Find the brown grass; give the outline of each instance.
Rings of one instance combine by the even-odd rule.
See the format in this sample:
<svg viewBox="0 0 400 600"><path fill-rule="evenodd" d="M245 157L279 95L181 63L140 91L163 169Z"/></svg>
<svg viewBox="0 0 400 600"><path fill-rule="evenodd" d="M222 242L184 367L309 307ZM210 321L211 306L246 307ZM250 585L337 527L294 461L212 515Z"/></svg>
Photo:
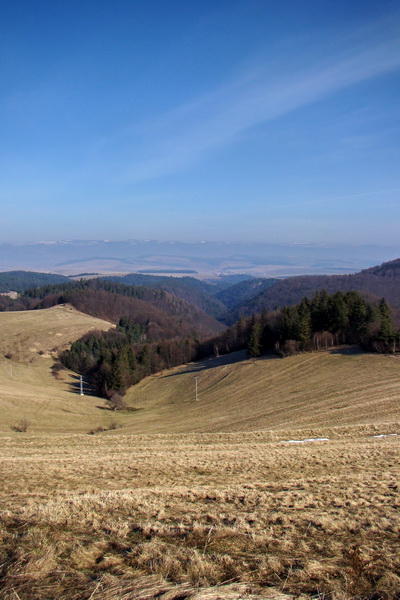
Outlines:
<svg viewBox="0 0 400 600"><path fill-rule="evenodd" d="M281 431L287 430L287 436L294 436L297 429L308 430L310 436L333 437L337 428L343 433L345 427L352 436L354 427L386 433L399 424L398 399L400 395L399 358L356 352L352 349L339 348L332 351L306 354L282 359L269 357L254 361L239 353L178 368L147 378L131 389L124 400L130 410L114 412L112 418L102 399L77 394L77 376L66 371L53 373L52 367L59 350L90 329L108 329L110 324L77 312L67 307L55 307L47 310L0 314L0 408L3 417L0 423L0 434L8 434L12 426L24 420L30 423L29 431L33 433L89 432L100 428L107 429L112 419L129 433L170 433L269 430L272 439L280 439ZM195 402L195 376L198 377L198 401Z"/></svg>
<svg viewBox="0 0 400 600"><path fill-rule="evenodd" d="M266 357L255 361L248 359L241 353L182 367L145 379L130 390L124 401L139 410L129 426L130 432L184 432L253 431L266 430L271 432L286 429L289 435L297 429L308 429L311 435L330 437L337 427L351 429L356 425L389 433L393 423L399 424L400 379L398 375L400 363L397 357L364 353L352 348L336 348L332 351L310 353L286 358ZM198 377L198 401L195 402L195 376Z"/></svg>
<svg viewBox="0 0 400 600"><path fill-rule="evenodd" d="M135 436L106 434L101 436L13 437L1 439L2 519L2 598L16 598L15 591L22 600L61 598L156 598L185 598L201 592L209 598L242 598L245 585L248 594L265 598L271 590L290 595L301 594L341 600L351 598L395 598L400 590L398 484L399 438L338 438L334 441L288 445L270 441L267 433ZM221 591L219 585L242 584L241 588Z"/></svg>
<svg viewBox="0 0 400 600"><path fill-rule="evenodd" d="M10 429L22 422L29 422L29 432L73 431L82 432L101 426L106 427L110 418L106 411L95 408L103 403L100 399L87 396L83 398L73 391L73 385L77 383L76 375L61 370L56 377L52 373L52 367L59 351L91 329L109 329L112 324L82 314L67 306L58 306L47 310L0 313L0 380L1 384L0 407L2 418L0 424L0 434L9 435Z"/></svg>
<svg viewBox="0 0 400 600"><path fill-rule="evenodd" d="M52 352L92 327L110 326L61 307L47 311L0 315L0 365L2 422L0 426L0 598L6 600L184 600L249 600L303 598L326 600L392 600L400 598L399 436L372 438L379 434L400 433L398 399L400 395L399 364L396 358L358 353L345 349L288 358L235 361L231 356L181 368L142 381L128 394L127 402L134 411L117 413L96 408L103 401L71 392L72 375L62 371L57 379L51 374ZM24 433L10 430L24 420L31 424ZM194 376L199 376L199 401L194 401ZM288 443L322 436L330 441Z"/></svg>

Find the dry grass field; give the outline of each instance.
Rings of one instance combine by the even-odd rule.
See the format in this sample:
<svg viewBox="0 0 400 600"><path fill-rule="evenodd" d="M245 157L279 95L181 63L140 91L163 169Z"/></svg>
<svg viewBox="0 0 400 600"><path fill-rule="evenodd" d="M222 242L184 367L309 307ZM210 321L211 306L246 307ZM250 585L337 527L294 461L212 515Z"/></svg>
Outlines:
<svg viewBox="0 0 400 600"><path fill-rule="evenodd" d="M105 400L87 395L82 397L77 393L78 377L64 370L56 379L51 369L58 352L87 331L110 328L110 324L83 314L65 305L45 310L0 313L0 408L2 415L0 435L9 434L11 426L24 420L29 422L29 433L85 433L99 427L107 427L112 422L124 428L124 433L179 433L202 432L267 431L276 439L275 431L287 430L287 435L295 434L296 429L307 430L310 437L333 437L338 426L341 431L363 428L369 432L387 433L395 426L399 428L399 401L400 397L399 358L365 353L349 348L339 348L324 352L305 354L286 358L266 357L255 361L247 359L245 353L237 353L192 364L146 378L128 392L125 402L134 410L122 412L104 410ZM195 377L198 383L198 399L195 398Z"/></svg>
<svg viewBox="0 0 400 600"><path fill-rule="evenodd" d="M67 371L59 381L51 373L51 353L92 327L110 326L62 308L26 314L0 313L0 368L2 420L0 442L0 599L9 600L285 600L296 598L328 600L392 600L400 598L399 434L399 413L399 359L341 349L280 359L243 360L241 355L214 359L147 378L129 392L127 402L137 410L117 414L98 408L103 401L73 393ZM110 419L110 413L122 427L92 435L86 433ZM23 417L32 422L25 434L13 431L10 426ZM194 377L198 377L198 399L196 403ZM330 438L325 441L302 441L311 438Z"/></svg>
<svg viewBox="0 0 400 600"><path fill-rule="evenodd" d="M370 598L396 598L400 590L400 566L399 543L400 525L398 480L399 438L339 437L333 441L290 444L271 442L267 433L241 433L226 434L120 435L31 437L24 435L1 438L1 553L2 577L1 598L26 600L75 599L175 599L280 598L298 596L329 599Z"/></svg>
<svg viewBox="0 0 400 600"><path fill-rule="evenodd" d="M10 433L10 427L24 422L29 423L28 431L60 431L87 431L88 423L99 426L107 421L104 411L98 410L99 399L85 397L84 402L78 394L72 392L72 386L77 385L76 375L65 373L59 381L52 375L51 368L59 352L87 332L95 329L102 330L109 329L112 325L104 321L82 314L68 306L58 306L51 309L19 312L0 312L0 407L1 413L0 434Z"/></svg>
<svg viewBox="0 0 400 600"><path fill-rule="evenodd" d="M350 432L355 428L371 432L388 433L394 427L400 427L400 359L396 357L364 353L353 348L336 348L331 351L310 353L286 358L267 357L256 360L246 359L245 353L233 354L178 368L146 379L131 389L127 396L127 402L137 409L129 424L129 431L139 433L249 431L274 431L288 430L286 435L294 434L297 429L308 430L308 437L334 436L336 428L340 428L342 436L345 427ZM195 399L195 377L198 377L198 400Z"/></svg>

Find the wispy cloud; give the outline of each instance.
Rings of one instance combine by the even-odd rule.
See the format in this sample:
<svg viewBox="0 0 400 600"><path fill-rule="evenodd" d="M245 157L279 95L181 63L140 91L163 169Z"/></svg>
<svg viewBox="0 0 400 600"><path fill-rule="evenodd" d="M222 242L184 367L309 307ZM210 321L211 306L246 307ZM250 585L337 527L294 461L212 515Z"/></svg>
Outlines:
<svg viewBox="0 0 400 600"><path fill-rule="evenodd" d="M280 202L278 207L270 206L267 208L278 208L279 212L283 208L295 208L314 205L327 205L345 201L346 203L355 200L359 206L358 201L363 198L367 199L370 198L379 197L379 206L388 201L388 195L389 197L389 201L395 201L398 205L398 196L400 192L400 188L396 188L390 189L377 190L353 194L337 195L339 196L321 197L299 201L297 199L293 199L293 201L285 202L284 203Z"/></svg>
<svg viewBox="0 0 400 600"><path fill-rule="evenodd" d="M336 44L330 56L325 53L324 59L318 59L320 49L316 47L312 62L309 58L302 61L298 56L288 54L275 68L269 59L260 59L244 72L225 82L221 86L166 114L160 116L137 132L141 140L141 159L135 161L134 167L129 168L126 178L133 181L155 178L175 172L190 164L194 163L216 149L233 143L255 126L273 120L300 108L319 101L338 91L393 71L400 69L400 38L393 32L384 39L381 35L371 41L364 32L363 36L338 53Z"/></svg>

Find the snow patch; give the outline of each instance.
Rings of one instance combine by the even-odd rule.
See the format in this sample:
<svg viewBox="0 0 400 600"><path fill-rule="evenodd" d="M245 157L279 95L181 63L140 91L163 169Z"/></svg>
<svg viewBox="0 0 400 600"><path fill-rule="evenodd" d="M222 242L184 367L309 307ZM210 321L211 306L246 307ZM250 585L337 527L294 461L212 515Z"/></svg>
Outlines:
<svg viewBox="0 0 400 600"><path fill-rule="evenodd" d="M371 437L376 438L380 438L393 436L397 436L400 434L394 433L389 433L391 434L386 434L374 435Z"/></svg>
<svg viewBox="0 0 400 600"><path fill-rule="evenodd" d="M329 441L329 438L306 438L308 439L300 440L286 440L279 442L282 443L299 443L312 442Z"/></svg>

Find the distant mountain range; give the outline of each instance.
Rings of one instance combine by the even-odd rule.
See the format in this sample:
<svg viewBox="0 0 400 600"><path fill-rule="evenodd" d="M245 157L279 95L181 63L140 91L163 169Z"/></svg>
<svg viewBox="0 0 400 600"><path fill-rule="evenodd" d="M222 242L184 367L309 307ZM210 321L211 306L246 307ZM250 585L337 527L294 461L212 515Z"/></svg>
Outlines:
<svg viewBox="0 0 400 600"><path fill-rule="evenodd" d="M12 244L0 244L0 271L23 270L52 272L62 275L76 275L82 273L119 274L134 273L184 276L190 275L200 279L213 279L236 274L244 274L249 277L285 277L299 275L335 274L352 273L400 256L400 247L371 245L367 246L352 246L325 244L287 244L212 242L197 242L193 243L133 240L117 242L89 240L85 241L64 241Z"/></svg>

